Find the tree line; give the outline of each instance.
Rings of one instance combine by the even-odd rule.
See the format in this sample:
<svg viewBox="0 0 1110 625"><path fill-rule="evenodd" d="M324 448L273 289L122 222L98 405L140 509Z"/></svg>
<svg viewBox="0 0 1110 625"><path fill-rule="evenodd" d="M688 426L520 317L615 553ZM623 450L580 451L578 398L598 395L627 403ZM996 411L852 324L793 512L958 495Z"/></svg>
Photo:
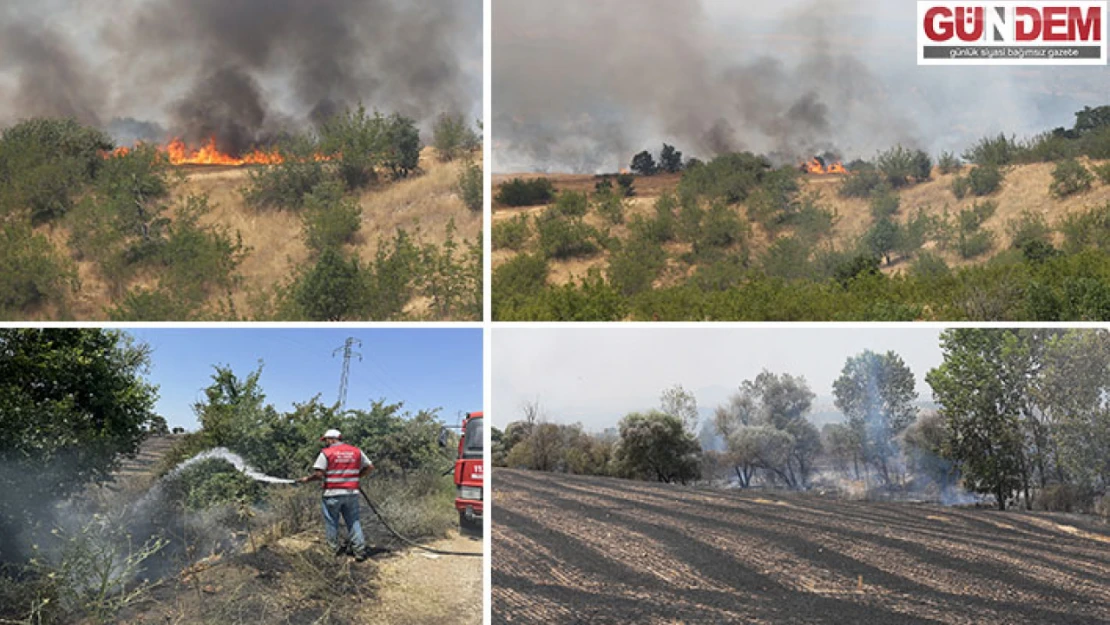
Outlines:
<svg viewBox="0 0 1110 625"><path fill-rule="evenodd" d="M498 466L666 482L728 481L743 489L757 486L805 490L819 484L863 483L873 492L930 494L942 500L959 493L977 494L1003 509L1013 506L1053 510L1108 511L1103 499L1110 480L1110 333L1098 330L951 329L941 334L942 363L925 375L936 409L923 409L914 374L897 353L866 350L847 359L833 385L834 403L844 420L817 428L811 420L816 395L802 376L766 371L742 383L699 430L696 396L678 385L663 393L658 409L627 414L616 428L597 435L580 426L550 423L536 402L527 405L522 418L494 432L493 462Z"/></svg>

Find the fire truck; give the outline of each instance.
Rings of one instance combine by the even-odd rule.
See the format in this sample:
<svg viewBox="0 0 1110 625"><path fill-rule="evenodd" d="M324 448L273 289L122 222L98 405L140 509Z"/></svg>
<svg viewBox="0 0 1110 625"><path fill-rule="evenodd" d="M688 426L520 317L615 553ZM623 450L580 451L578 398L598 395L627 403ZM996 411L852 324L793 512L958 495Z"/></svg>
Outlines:
<svg viewBox="0 0 1110 625"><path fill-rule="evenodd" d="M481 531L483 508L484 450L483 439L484 421L482 411L466 414L460 427L461 432L454 469L454 480L457 490L455 505L459 515L460 527L465 530ZM445 444L446 437L441 437L441 444Z"/></svg>

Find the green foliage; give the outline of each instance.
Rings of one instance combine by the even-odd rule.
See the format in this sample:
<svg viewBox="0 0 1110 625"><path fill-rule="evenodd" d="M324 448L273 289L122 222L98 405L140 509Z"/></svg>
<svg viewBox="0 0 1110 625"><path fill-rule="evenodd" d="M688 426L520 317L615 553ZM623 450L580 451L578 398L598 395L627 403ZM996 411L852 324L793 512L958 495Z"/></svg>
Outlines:
<svg viewBox="0 0 1110 625"><path fill-rule="evenodd" d="M317 163L321 154L329 157L337 173L349 190L361 189L377 181L379 167L387 169L395 180L406 177L418 168L421 143L415 121L399 114L394 114L387 117L377 112L370 116L361 104L355 109L350 109L327 120L322 126L318 142L310 142L307 149L293 153L298 160Z"/></svg>
<svg viewBox="0 0 1110 625"><path fill-rule="evenodd" d="M625 208L623 197L612 190L610 185L610 189L598 193L594 196L596 212L611 225L620 225L624 223L625 219Z"/></svg>
<svg viewBox="0 0 1110 625"><path fill-rule="evenodd" d="M478 319L482 318L483 294L482 284L483 266L483 257L480 237L475 243L464 249L466 242L460 243L456 238L456 228L453 219L447 225L444 243L440 246L425 244L420 251L420 272L418 293L428 299L434 319Z"/></svg>
<svg viewBox="0 0 1110 625"><path fill-rule="evenodd" d="M520 254L494 269L492 273L493 309L494 318L505 319L505 310L514 308L526 301L535 298L546 286L548 267L546 258L539 254Z"/></svg>
<svg viewBox="0 0 1110 625"><path fill-rule="evenodd" d="M590 256L598 253L599 247L597 243L600 233L594 228L583 222L581 218L568 218L560 216L552 209L548 209L537 220L540 248L546 257L563 260L571 258Z"/></svg>
<svg viewBox="0 0 1110 625"><path fill-rule="evenodd" d="M634 216L629 223L629 229L634 235L659 244L670 242L676 238L678 225L675 214L677 203L673 195L663 194L656 201L654 205L655 214L654 218L645 218L639 215Z"/></svg>
<svg viewBox="0 0 1110 625"><path fill-rule="evenodd" d="M958 173L963 169L963 164L959 158L955 154L945 151L937 158L937 165L941 174L946 174Z"/></svg>
<svg viewBox="0 0 1110 625"><path fill-rule="evenodd" d="M991 165L982 165L971 169L966 177L957 177L953 183L953 191L957 198L962 198L969 194L979 197L987 196L999 190L1004 176L1002 172L998 167Z"/></svg>
<svg viewBox="0 0 1110 625"><path fill-rule="evenodd" d="M108 480L124 454L135 453L153 419L156 390L140 377L149 365L149 348L112 329L0 329L0 417L0 490L10 498L0 512L0 561L18 561L23 554L16 547L17 528L32 526L56 502L90 484Z"/></svg>
<svg viewBox="0 0 1110 625"><path fill-rule="evenodd" d="M878 170L885 177L885 181L894 188L899 188L910 184L911 178L918 183L928 180L931 176L932 162L927 153L919 150L915 151L898 146L878 155L875 162Z"/></svg>
<svg viewBox="0 0 1110 625"><path fill-rule="evenodd" d="M238 471L231 463L217 457L197 462L187 467L166 482L166 492L170 499L180 503L190 510L201 510L225 504L255 504L261 502L264 492L260 483L247 477Z"/></svg>
<svg viewBox="0 0 1110 625"><path fill-rule="evenodd" d="M622 243L611 255L607 274L610 283L623 295L628 296L650 289L665 264L666 254L655 241L634 235Z"/></svg>
<svg viewBox="0 0 1110 625"><path fill-rule="evenodd" d="M1052 231L1043 214L1026 208L1019 217L1008 222L1007 227L1007 232L1010 238L1012 248L1023 249L1034 243L1049 243Z"/></svg>
<svg viewBox="0 0 1110 625"><path fill-rule="evenodd" d="M682 171L683 167L682 152L677 150L672 146L664 143L661 153L660 160L660 169L668 173L673 174Z"/></svg>
<svg viewBox="0 0 1110 625"><path fill-rule="evenodd" d="M77 285L75 272L44 236L33 231L29 223L16 220L0 221L0 318L21 319L31 309L47 302L59 300Z"/></svg>
<svg viewBox="0 0 1110 625"><path fill-rule="evenodd" d="M963 158L970 163L982 166L991 166L998 168L1006 166L1017 162L1021 154L1021 148L1013 137L1007 138L1004 134L1000 134L996 137L985 137L981 139L963 154Z"/></svg>
<svg viewBox="0 0 1110 625"><path fill-rule="evenodd" d="M809 260L812 250L808 244L796 237L780 237L773 242L765 252L761 260L761 264L763 271L767 276L781 278L789 280L806 278L810 276L812 271Z"/></svg>
<svg viewBox="0 0 1110 625"><path fill-rule="evenodd" d="M346 198L343 184L338 181L329 181L319 185L304 198L305 211L303 217L303 222L305 242L310 249L318 253L329 247L337 247L351 242L361 227L362 209L357 201Z"/></svg>
<svg viewBox="0 0 1110 625"><path fill-rule="evenodd" d="M482 211L484 204L484 177L482 165L478 163L471 163L464 166L457 183L457 191L465 206L473 212Z"/></svg>
<svg viewBox="0 0 1110 625"><path fill-rule="evenodd" d="M554 204L551 209L554 213L564 217L572 218L577 217L583 217L588 213L589 207L588 197L585 193L581 193L569 191L565 191L558 194Z"/></svg>
<svg viewBox="0 0 1110 625"><path fill-rule="evenodd" d="M864 236L863 244L869 252L875 256L884 258L887 263L891 263L891 253L900 246L901 230L898 225L890 219L884 217L875 222Z"/></svg>
<svg viewBox="0 0 1110 625"><path fill-rule="evenodd" d="M540 177L528 180L515 178L501 185L495 197L496 201L503 206L514 207L542 205L550 203L555 195L554 184L547 178Z"/></svg>
<svg viewBox="0 0 1110 625"><path fill-rule="evenodd" d="M1106 185L1110 185L1110 162L1101 165L1093 166L1091 169L1101 182Z"/></svg>
<svg viewBox="0 0 1110 625"><path fill-rule="evenodd" d="M330 247L322 251L315 265L307 274L299 285L295 296L297 301L307 318L314 321L338 321L347 317L354 312L357 301L362 269L357 259L347 259L340 251Z"/></svg>
<svg viewBox="0 0 1110 625"><path fill-rule="evenodd" d="M617 176L616 178L618 186L624 198L632 197L636 195L635 188L634 189L635 178L632 174L622 173Z"/></svg>
<svg viewBox="0 0 1110 625"><path fill-rule="evenodd" d="M884 183L884 178L878 171L870 169L858 170L843 179L838 192L841 197L869 198Z"/></svg>
<svg viewBox="0 0 1110 625"><path fill-rule="evenodd" d="M530 220L527 214L522 214L510 219L500 221L493 226L492 235L492 245L495 250L509 249L515 251L522 251L531 234Z"/></svg>
<svg viewBox="0 0 1110 625"><path fill-rule="evenodd" d="M710 208L706 211L700 225L694 244L696 250L704 250L708 248L728 248L745 242L749 232L748 226L733 208L720 200L711 204Z"/></svg>
<svg viewBox="0 0 1110 625"><path fill-rule="evenodd" d="M452 115L445 113L439 116L433 126L433 145L442 161L452 161L466 153L477 149L480 145L480 140L477 133L468 125L461 114Z"/></svg>
<svg viewBox="0 0 1110 625"><path fill-rule="evenodd" d="M656 411L643 414L633 413L625 416L620 423L620 441L615 452L615 458L624 474L631 477L668 483L679 482L685 484L700 477L700 446L692 434L684 430L682 419Z"/></svg>
<svg viewBox="0 0 1110 625"><path fill-rule="evenodd" d="M897 193L888 188L880 187L874 191L872 195L870 208L872 217L876 220L893 217L898 211L900 207L900 198Z"/></svg>
<svg viewBox="0 0 1110 625"><path fill-rule="evenodd" d="M1025 145L1020 155L1021 162L1053 162L1073 158L1077 152L1075 143L1055 133L1048 132L1036 136Z"/></svg>
<svg viewBox="0 0 1110 625"><path fill-rule="evenodd" d="M1062 198L1090 190L1095 178L1086 167L1074 159L1068 159L1058 163L1053 172L1053 181L1050 186L1050 192L1058 198Z"/></svg>
<svg viewBox="0 0 1110 625"><path fill-rule="evenodd" d="M1100 207L1093 207L1085 211L1068 215L1064 218L1059 227L1065 238L1064 249L1070 253L1075 253L1087 248L1092 248L1104 251L1110 251L1110 202Z"/></svg>
<svg viewBox="0 0 1110 625"><path fill-rule="evenodd" d="M176 219L166 228L166 238L158 256L158 262L166 269L161 280L187 301L201 303L216 289L229 290L236 281L235 272L247 253L238 233L233 237L219 226L201 226L199 221L209 210L206 197L188 197L178 209Z"/></svg>
<svg viewBox="0 0 1110 625"><path fill-rule="evenodd" d="M651 153L645 150L635 155L630 166L631 171L640 176L652 176L658 173L659 169Z"/></svg>
<svg viewBox="0 0 1110 625"><path fill-rule="evenodd" d="M748 153L734 153L716 157L707 164L687 169L679 185L679 194L684 196L688 195L710 199L722 199L729 203L739 203L745 201L753 190L758 187L773 170L770 161L765 158Z"/></svg>
<svg viewBox="0 0 1110 625"><path fill-rule="evenodd" d="M316 158L319 147L313 138L302 135L293 135L279 145L278 150L283 160L278 164L252 168L248 172L248 183L243 192L244 200L248 205L258 208L272 208L298 210L304 206L304 197L331 177L322 161Z"/></svg>
<svg viewBox="0 0 1110 625"><path fill-rule="evenodd" d="M401 179L407 177L418 169L420 153L422 146L415 120L394 113L380 123L384 126L384 150L380 164L390 171L394 179Z"/></svg>

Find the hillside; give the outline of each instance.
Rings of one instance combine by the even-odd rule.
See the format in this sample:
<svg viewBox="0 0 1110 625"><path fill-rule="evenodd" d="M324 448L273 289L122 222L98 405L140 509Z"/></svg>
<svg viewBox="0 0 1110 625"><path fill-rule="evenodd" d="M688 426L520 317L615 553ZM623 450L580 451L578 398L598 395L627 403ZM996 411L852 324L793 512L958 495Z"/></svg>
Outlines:
<svg viewBox="0 0 1110 625"><path fill-rule="evenodd" d="M903 224L919 211L933 217L953 216L985 199L997 202L999 209L980 226L996 235L995 252L1009 248L1011 240L1006 226L1027 211L1043 216L1050 225L1088 209L1110 204L1110 186L1096 181L1089 192L1058 198L1049 193L1055 163L1034 163L1009 167L1000 191L986 198L970 197L958 200L950 190L957 174L944 175L934 168L932 180L900 190L901 207L893 219ZM838 191L843 178L839 176L806 175L799 178L799 196L815 194L819 206L834 211L836 219L831 235L821 244L840 250L851 249L874 223L868 199L840 197ZM628 220L634 215L650 218L659 195L676 192L681 174L635 178L636 196L626 199L626 224L610 227L596 211L585 216L585 222L623 240L629 236ZM592 257L549 261L549 283L561 285L583 278L591 268L606 269L610 255L603 251ZM549 178L558 191L593 192L597 176L572 174L530 175L495 174L493 178L494 196L500 185L514 178ZM547 210L548 205L512 208L494 204L494 226L523 214L535 217ZM751 223L750 251L753 258L767 250L774 238L759 223ZM982 263L990 257L964 259L954 250L938 250L935 244L927 243L923 248L939 255L951 267ZM517 255L513 250L495 249L492 258L494 269ZM666 286L692 273L697 267L690 267L680 276L665 273L656 283L656 287ZM885 273L900 273L908 267L907 262L896 262L882 268ZM666 245L671 256L689 251L689 245L677 243ZM747 221L747 205L742 203L732 208ZM1090 167L1106 161L1079 160ZM793 230L785 227L776 236L789 236ZM1053 239L1058 244L1063 236L1054 232Z"/></svg>
<svg viewBox="0 0 1110 625"><path fill-rule="evenodd" d="M250 167L193 166L176 168L182 179L173 186L166 202L173 207L191 196L207 196L210 211L200 219L200 225L221 227L232 239L239 236L246 251L234 275L236 282L230 293L218 289L209 294L206 305L218 317L268 318L275 313L271 301L275 290L286 286L294 276L312 266L312 255L305 242L302 214L289 210L251 208L245 203L242 192L249 182ZM396 182L384 181L354 196L362 212L358 232L342 249L366 263L373 260L380 244L388 242L400 228L418 237L424 243L443 246L447 225L453 220L456 227L455 242L479 240L482 223L481 214L465 208L456 186L465 162L440 163L431 147L422 151L418 174ZM113 287L97 261L80 255L70 243L75 228L65 221L52 221L35 229L46 236L60 256L73 262L78 282L66 302L46 301L29 311L28 318L38 320L61 318L104 320L128 291L141 287L156 288L160 273L144 269L129 279L125 285ZM413 293L405 307L405 315L419 317L429 314L427 300Z"/></svg>

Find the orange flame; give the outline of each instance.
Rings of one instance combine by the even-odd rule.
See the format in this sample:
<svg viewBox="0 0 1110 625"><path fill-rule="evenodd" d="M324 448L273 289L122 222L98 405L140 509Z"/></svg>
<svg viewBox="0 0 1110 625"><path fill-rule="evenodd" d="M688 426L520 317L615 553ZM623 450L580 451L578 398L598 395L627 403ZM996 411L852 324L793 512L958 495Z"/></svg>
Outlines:
<svg viewBox="0 0 1110 625"><path fill-rule="evenodd" d="M849 173L840 161L824 165L820 159L814 158L801 165L801 168L808 173L821 175L830 174L835 174L844 175Z"/></svg>
<svg viewBox="0 0 1110 625"><path fill-rule="evenodd" d="M176 165L221 165L230 166L279 164L283 162L281 154L275 149L269 151L257 149L237 157L222 152L217 148L215 137L211 137L199 148L189 148L181 138L174 138L165 145L156 149L165 154L171 164ZM130 153L133 148L127 147L119 147L112 152L111 156L124 156Z"/></svg>

